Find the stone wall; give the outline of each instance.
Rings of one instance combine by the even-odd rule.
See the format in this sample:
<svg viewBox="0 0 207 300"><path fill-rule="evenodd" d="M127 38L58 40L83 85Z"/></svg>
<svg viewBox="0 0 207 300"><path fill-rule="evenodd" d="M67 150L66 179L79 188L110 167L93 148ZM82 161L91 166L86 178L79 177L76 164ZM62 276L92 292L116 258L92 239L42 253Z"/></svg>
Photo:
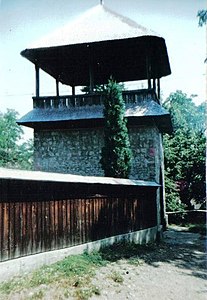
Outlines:
<svg viewBox="0 0 207 300"><path fill-rule="evenodd" d="M104 175L103 171L99 162L101 157L101 151L103 144L103 129L99 128L94 129L60 130L35 131L34 137L35 153L35 170L66 173L76 174L81 175L100 176ZM133 154L133 160L131 174L131 178L135 179L155 181L159 182L159 176L161 160L160 155L160 135L158 129L153 126L141 126L129 128L129 134L131 146Z"/></svg>

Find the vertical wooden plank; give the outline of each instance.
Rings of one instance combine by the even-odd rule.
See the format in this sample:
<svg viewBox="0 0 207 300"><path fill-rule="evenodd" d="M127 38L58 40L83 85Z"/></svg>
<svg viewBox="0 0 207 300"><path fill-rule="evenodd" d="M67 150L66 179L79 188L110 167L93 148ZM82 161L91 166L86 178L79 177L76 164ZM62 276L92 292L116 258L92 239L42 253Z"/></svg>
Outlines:
<svg viewBox="0 0 207 300"><path fill-rule="evenodd" d="M43 252L44 250L44 240L45 236L44 231L44 201L41 201L40 204L40 232L39 230L40 236L40 252Z"/></svg>
<svg viewBox="0 0 207 300"><path fill-rule="evenodd" d="M64 249L67 245L67 202L68 201L64 200L62 202L62 216L63 222L62 235L63 243L63 247Z"/></svg>
<svg viewBox="0 0 207 300"><path fill-rule="evenodd" d="M72 247L73 243L73 199L70 199L69 205L70 213L70 244Z"/></svg>
<svg viewBox="0 0 207 300"><path fill-rule="evenodd" d="M75 245L76 239L76 199L73 199L72 204L72 228L73 236L72 234L73 240L73 245Z"/></svg>
<svg viewBox="0 0 207 300"><path fill-rule="evenodd" d="M86 219L85 230L86 234L85 235L85 241L87 242L91 241L90 236L90 212L91 214L90 205L90 199L87 198L86 200L85 209L85 221Z"/></svg>
<svg viewBox="0 0 207 300"><path fill-rule="evenodd" d="M11 202L13 203L10 203L10 214L9 218L10 220L9 219L10 225L10 253L9 257L10 259L15 258L15 203Z"/></svg>
<svg viewBox="0 0 207 300"><path fill-rule="evenodd" d="M56 199L54 204L55 206L55 212L54 217L55 221L54 226L55 224L55 229L54 227L55 231L54 233L55 235L55 249L58 249L58 202Z"/></svg>
<svg viewBox="0 0 207 300"><path fill-rule="evenodd" d="M56 233L55 228L55 202L54 200L50 202L50 209L51 221L50 225L51 229L51 236L52 234L51 240L52 238L51 246L51 250L54 250L55 248L55 240L56 236L55 231Z"/></svg>
<svg viewBox="0 0 207 300"><path fill-rule="evenodd" d="M87 238L88 234L87 232L88 228L87 224L88 220L86 210L87 212L87 198L83 199L81 199L81 228L81 243L83 243L87 242Z"/></svg>
<svg viewBox="0 0 207 300"><path fill-rule="evenodd" d="M25 240L26 232L26 207L24 202L22 202L20 204L21 206L20 210L21 226L21 248L20 252L21 251L20 255L23 256L26 254L27 253L25 253L27 249L26 248L26 238Z"/></svg>
<svg viewBox="0 0 207 300"><path fill-rule="evenodd" d="M32 254L32 202L28 202L30 201L26 202L25 201L26 209L26 216L25 216L27 221L26 222L26 239L27 243L26 245L27 251L26 253L27 255Z"/></svg>
<svg viewBox="0 0 207 300"><path fill-rule="evenodd" d="M37 204L36 202L32 202L31 205L31 252L34 253L32 254L37 253L36 236L36 225L37 227L36 220L36 204Z"/></svg>
<svg viewBox="0 0 207 300"><path fill-rule="evenodd" d="M71 244L71 234L70 230L71 232L70 225L70 199L67 199L66 202L66 240L67 246L68 248Z"/></svg>
<svg viewBox="0 0 207 300"><path fill-rule="evenodd" d="M45 212L44 216L45 232L45 250L47 251L51 250L50 235L50 201L45 201Z"/></svg>
<svg viewBox="0 0 207 300"><path fill-rule="evenodd" d="M64 207L63 217L63 221L64 237L64 247L68 247L68 200L64 200L63 203L64 201L63 205L64 205L63 209Z"/></svg>
<svg viewBox="0 0 207 300"><path fill-rule="evenodd" d="M76 199L76 245L80 244L81 242L81 225L82 227L81 220L81 207L82 203L81 199Z"/></svg>
<svg viewBox="0 0 207 300"><path fill-rule="evenodd" d="M94 200L92 197L90 200L89 198L90 204L90 230L89 234L90 240L91 241L93 240L92 235L93 226L94 214Z"/></svg>
<svg viewBox="0 0 207 300"><path fill-rule="evenodd" d="M42 225L41 214L41 202L37 200L36 217L36 249L37 253L40 253L41 251L41 246L42 234L41 229L42 231L41 223Z"/></svg>
<svg viewBox="0 0 207 300"><path fill-rule="evenodd" d="M3 201L3 199L0 199L0 262L2 261L2 255L3 239L3 212L2 214L3 210L3 203L1 201Z"/></svg>
<svg viewBox="0 0 207 300"><path fill-rule="evenodd" d="M15 252L14 254L15 258L18 257L20 257L21 249L21 237L20 239L21 233L21 229L20 231L21 226L20 209L20 204L19 202L15 202L15 218L14 222L15 228Z"/></svg>
<svg viewBox="0 0 207 300"><path fill-rule="evenodd" d="M74 209L74 218L75 216L74 222L74 226L75 224L74 229L75 244L76 246L79 242L79 199L76 198L74 204L75 204Z"/></svg>
<svg viewBox="0 0 207 300"><path fill-rule="evenodd" d="M59 202L58 208L59 214L58 222L59 224L58 229L59 245L59 249L62 248L63 248L63 201L61 200L57 201Z"/></svg>
<svg viewBox="0 0 207 300"><path fill-rule="evenodd" d="M97 239L98 233L98 228L99 214L99 202L97 198L95 198L95 225L94 223L95 227L95 239Z"/></svg>
<svg viewBox="0 0 207 300"><path fill-rule="evenodd" d="M73 200L69 199L68 202L67 206L68 212L68 224L67 228L68 236L68 246L71 246L72 244L72 235L71 220L71 201Z"/></svg>
<svg viewBox="0 0 207 300"><path fill-rule="evenodd" d="M3 261L8 259L9 258L8 251L8 247L9 231L8 233L9 228L8 224L9 220L8 211L8 203L3 203L3 231L2 248L2 255Z"/></svg>

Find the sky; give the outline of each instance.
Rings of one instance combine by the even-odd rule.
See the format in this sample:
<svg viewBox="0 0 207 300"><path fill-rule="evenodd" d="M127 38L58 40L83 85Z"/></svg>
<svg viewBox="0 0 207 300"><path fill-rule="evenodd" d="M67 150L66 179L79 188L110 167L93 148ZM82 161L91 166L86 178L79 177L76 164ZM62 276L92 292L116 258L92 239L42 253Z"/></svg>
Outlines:
<svg viewBox="0 0 207 300"><path fill-rule="evenodd" d="M34 65L20 55L20 52L26 48L32 43L77 17L82 13L96 5L101 1L98 0L0 0L0 40L1 44L0 51L0 111L5 112L7 108L15 109L22 116L32 109L32 97L35 91L35 74ZM198 27L198 18L196 17L198 9L206 9L207 5L206 0L105 0L104 5L113 10L160 34L165 39L168 51L172 74L161 79L161 87L163 99L167 98L172 91L181 90L189 96L195 95L194 100L197 105L206 100L206 65L204 62L206 55L206 27ZM40 74L40 95L51 95L55 94L55 80L47 75L42 71ZM61 86L60 90L61 94L70 94L70 89L65 86ZM31 135L32 131L27 129L26 134Z"/></svg>

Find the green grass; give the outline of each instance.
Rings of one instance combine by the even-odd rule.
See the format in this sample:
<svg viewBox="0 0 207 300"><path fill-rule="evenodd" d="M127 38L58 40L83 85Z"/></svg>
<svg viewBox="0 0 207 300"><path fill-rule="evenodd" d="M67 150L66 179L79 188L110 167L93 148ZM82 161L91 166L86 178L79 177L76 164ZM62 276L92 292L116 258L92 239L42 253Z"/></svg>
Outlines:
<svg viewBox="0 0 207 300"><path fill-rule="evenodd" d="M13 292L19 292L24 289L29 289L44 285L56 284L62 287L66 287L70 286L74 288L79 289L83 288L84 286L88 286L88 294L98 293L96 287L90 286L91 277L93 277L95 273L95 269L106 264L106 263L98 252L94 252L90 254L85 253L81 255L70 256L61 261L51 265L43 267L32 273L24 277L14 278L13 280L0 284L0 293L8 295ZM37 294L34 299L41 299L42 292L40 292L40 295ZM78 296L77 299L85 299L87 298ZM78 295L78 290L76 292Z"/></svg>
<svg viewBox="0 0 207 300"><path fill-rule="evenodd" d="M81 255L76 255L70 256L61 261L48 266L45 266L31 273L26 276L14 278L10 281L0 284L0 300L4 298L2 296L6 296L26 291L32 291L30 297L24 299L43 299L50 288L55 288L55 292L61 290L61 296L57 295L56 299L64 299L72 295L76 297L76 299L83 300L89 299L93 295L100 295L100 290L92 284L91 280L94 276L96 270L102 266L104 266L111 262L115 262L121 259L128 259L129 262L138 266L140 261L140 254L155 250L155 245L146 245L142 246L131 243L121 242L108 247L104 247L98 252L93 252L89 254L85 253ZM119 283L123 283L123 277L116 272L110 275L112 280Z"/></svg>
<svg viewBox="0 0 207 300"><path fill-rule="evenodd" d="M196 233L200 233L202 235L206 235L206 224L188 224L185 226L189 228L187 229L191 232Z"/></svg>

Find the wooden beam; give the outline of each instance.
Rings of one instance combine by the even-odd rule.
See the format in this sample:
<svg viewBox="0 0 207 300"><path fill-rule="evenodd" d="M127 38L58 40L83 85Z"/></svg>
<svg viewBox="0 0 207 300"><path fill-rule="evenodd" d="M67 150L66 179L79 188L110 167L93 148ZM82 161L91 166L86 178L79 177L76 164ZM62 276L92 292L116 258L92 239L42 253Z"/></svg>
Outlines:
<svg viewBox="0 0 207 300"><path fill-rule="evenodd" d="M58 98L59 96L59 81L60 80L56 79L56 94Z"/></svg>
<svg viewBox="0 0 207 300"><path fill-rule="evenodd" d="M36 63L35 67L36 79L36 97L39 97L40 95L40 80L39 71L39 67Z"/></svg>

